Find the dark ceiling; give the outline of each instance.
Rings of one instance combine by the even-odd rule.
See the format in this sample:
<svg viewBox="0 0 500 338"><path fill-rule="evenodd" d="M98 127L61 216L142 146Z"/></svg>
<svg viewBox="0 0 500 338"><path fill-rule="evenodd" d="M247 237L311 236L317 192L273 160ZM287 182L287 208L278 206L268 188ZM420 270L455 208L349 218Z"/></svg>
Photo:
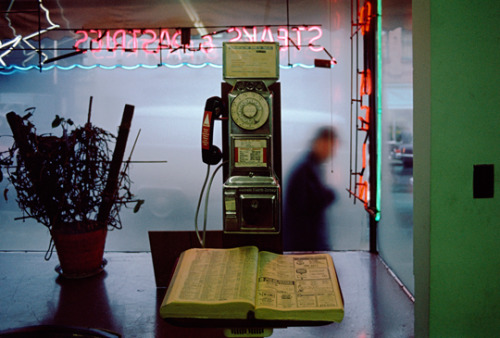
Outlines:
<svg viewBox="0 0 500 338"><path fill-rule="evenodd" d="M2 0L0 4L0 39L12 38L16 35L25 36L37 31L39 27L43 29L51 26L51 22L60 26L58 29L81 29L146 28L170 28L204 26L210 30L213 26L279 25L287 24L287 0L219 0L215 1L197 0L42 0L42 7L38 8L38 0ZM322 13L323 9L314 4L326 3L323 1L291 0L288 9L290 23L299 24L316 24L318 13Z"/></svg>

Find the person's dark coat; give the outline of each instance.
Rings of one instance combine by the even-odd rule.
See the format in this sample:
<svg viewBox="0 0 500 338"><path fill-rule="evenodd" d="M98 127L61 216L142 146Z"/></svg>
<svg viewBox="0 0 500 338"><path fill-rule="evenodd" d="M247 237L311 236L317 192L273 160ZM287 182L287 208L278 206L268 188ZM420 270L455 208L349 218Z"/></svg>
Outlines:
<svg viewBox="0 0 500 338"><path fill-rule="evenodd" d="M326 216L325 214L327 207L333 203L336 197L334 191L329 187L323 183L323 179L321 173L321 163L315 158L313 153L308 153L295 167L292 171L288 180L285 193L284 204L283 237L285 251L313 251L330 250L329 246Z"/></svg>

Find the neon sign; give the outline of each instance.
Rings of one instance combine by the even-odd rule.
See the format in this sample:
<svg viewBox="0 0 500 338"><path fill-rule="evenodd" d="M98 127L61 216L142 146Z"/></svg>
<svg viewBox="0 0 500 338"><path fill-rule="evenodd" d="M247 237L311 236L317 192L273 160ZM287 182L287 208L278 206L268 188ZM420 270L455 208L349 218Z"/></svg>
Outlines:
<svg viewBox="0 0 500 338"><path fill-rule="evenodd" d="M370 29L371 20L372 16L372 6L370 2L366 1L364 5L361 8L359 14L359 24L361 28L362 35L365 35Z"/></svg>
<svg viewBox="0 0 500 338"><path fill-rule="evenodd" d="M367 149L368 135L370 131L370 107L366 105L360 105L360 109L366 111L365 117L358 117L362 125L358 129L359 131L363 131L367 133L365 138L362 144L362 161L361 170L358 174L359 179L357 183L359 189L356 197L364 203L365 208L369 207L368 206L368 194L369 186L364 176L364 173L366 169L367 159ZM370 96L372 93L372 82L371 71L372 70L368 69L360 72L361 77L360 86L360 99L359 103L363 101L363 96Z"/></svg>
<svg viewBox="0 0 500 338"><path fill-rule="evenodd" d="M351 87L356 78L355 90L351 91L356 95L351 100L351 126L353 129L355 124L355 132L352 133L351 142L351 151L355 151L352 157L350 172L352 178L348 190L349 194L355 197L355 201L358 200L362 202L366 210L378 220L380 216L377 200L375 204L369 200L373 197L372 188L378 189L379 184L373 176L368 178L366 172L370 164L370 175L379 175L379 167L372 167L377 154L372 153L375 144L377 146L377 129L379 122L374 114L376 109L374 96L377 89L374 81L376 68L372 61L374 58L371 52L370 44L373 37L372 25L374 16L372 12L372 3L369 1L365 1L363 6L357 12L357 22L352 22L351 29L352 37L359 34L363 36L363 54L362 56L364 69L352 68L351 74L352 78ZM351 61L351 65L359 59L359 45L354 43L357 39L351 39L351 48L354 50ZM358 143L358 134L363 133L363 140L361 144ZM361 167L359 167L358 160L358 152L360 149L360 153ZM353 113L355 110L355 118Z"/></svg>
<svg viewBox="0 0 500 338"><path fill-rule="evenodd" d="M59 28L60 26L51 20L49 10L43 5L42 0L38 0L38 5L39 13L44 12L46 21L51 25L43 29L39 28L40 29L25 36L18 35L15 27L13 27L9 18L9 11L13 4L12 0L9 6L7 12L5 12L5 18L11 31L13 32L15 37L4 42L0 41L0 66L6 67L7 65L4 60L14 49L22 47L22 45L26 45L28 48L26 52L28 58L23 62L25 63L38 55L40 61L49 59L47 55L41 51L38 50L30 40L36 37L40 38L44 34L52 30Z"/></svg>
<svg viewBox="0 0 500 338"><path fill-rule="evenodd" d="M78 37L73 47L76 51L90 51L95 54L105 51L110 52L122 51L134 53L140 51L149 54L157 54L164 50L168 50L172 53L178 50L187 51L201 51L207 54L213 52L216 47L213 40L213 35L224 33L228 35L227 40L233 42L280 42L280 51L285 51L291 46L300 51L304 46L313 52L320 52L325 49L317 44L323 33L320 26L302 26L292 27L289 31L286 26L267 26L261 27L253 26L251 27L231 27L223 31L205 35L196 40L190 40L188 44L181 44L181 30L163 29L127 29L107 30L93 29L76 31Z"/></svg>

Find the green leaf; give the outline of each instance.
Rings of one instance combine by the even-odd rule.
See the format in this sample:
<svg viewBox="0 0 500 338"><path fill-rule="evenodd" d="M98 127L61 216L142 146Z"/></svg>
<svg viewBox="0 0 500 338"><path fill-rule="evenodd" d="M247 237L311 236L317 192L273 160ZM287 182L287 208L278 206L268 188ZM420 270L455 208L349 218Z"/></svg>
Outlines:
<svg viewBox="0 0 500 338"><path fill-rule="evenodd" d="M138 200L133 210L134 213L137 213L141 207L145 202L144 200Z"/></svg>
<svg viewBox="0 0 500 338"><path fill-rule="evenodd" d="M63 120L59 115L56 115L56 116L52 123L52 128L55 128L59 126Z"/></svg>

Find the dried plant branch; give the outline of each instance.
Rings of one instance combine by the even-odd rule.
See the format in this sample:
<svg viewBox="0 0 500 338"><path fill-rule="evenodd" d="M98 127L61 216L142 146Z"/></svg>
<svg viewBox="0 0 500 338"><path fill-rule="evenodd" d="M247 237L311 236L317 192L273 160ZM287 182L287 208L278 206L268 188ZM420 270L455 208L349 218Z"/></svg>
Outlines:
<svg viewBox="0 0 500 338"><path fill-rule="evenodd" d="M11 112L10 118L17 121L17 126L11 123L15 140L14 145L6 152L0 153L0 165L8 170L9 180L16 189L18 205L25 214L23 218L33 218L49 228L63 227L65 232L77 232L94 230L85 227L98 227L122 228L119 213L121 207L133 202L142 204L143 201L135 199L130 190L131 181L128 175L128 165L119 172L119 182L109 215L104 222L95 222L103 201L103 194L109 177L112 155L110 145L116 142L116 136L88 122L82 127L74 127L71 121L56 116L53 126L62 126L62 137L37 135L34 125L29 121L29 117L22 118ZM72 224L70 229L66 224Z"/></svg>

